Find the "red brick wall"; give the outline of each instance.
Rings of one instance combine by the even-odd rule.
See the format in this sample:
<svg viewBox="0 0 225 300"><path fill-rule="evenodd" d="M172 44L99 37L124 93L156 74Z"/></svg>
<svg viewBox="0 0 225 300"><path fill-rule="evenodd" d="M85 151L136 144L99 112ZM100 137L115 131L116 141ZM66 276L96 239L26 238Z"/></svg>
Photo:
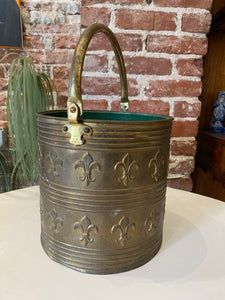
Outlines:
<svg viewBox="0 0 225 300"><path fill-rule="evenodd" d="M202 57L207 53L207 41L206 34L210 28L211 16L209 10L213 0L82 0L58 0L52 1L22 0L22 15L24 27L24 52L32 57L38 66L48 72L54 80L59 92L61 106L65 108L67 99L69 74L73 52L82 29L95 22L102 23L110 27L117 37L123 52L127 72L130 101L130 111L169 114L174 117L174 121L172 131L169 176L169 185L188 190L192 190L192 182L189 175L193 172L196 147L195 137L198 131L198 118L201 107L198 98L201 94L203 69ZM111 45L103 35L99 34L92 39L85 61L82 84L84 104L84 109L91 109L118 110L120 87L117 68ZM7 83L7 72L10 61L0 65L0 121L6 121L6 109L5 102ZM6 50L0 50L0 54L5 54Z"/></svg>

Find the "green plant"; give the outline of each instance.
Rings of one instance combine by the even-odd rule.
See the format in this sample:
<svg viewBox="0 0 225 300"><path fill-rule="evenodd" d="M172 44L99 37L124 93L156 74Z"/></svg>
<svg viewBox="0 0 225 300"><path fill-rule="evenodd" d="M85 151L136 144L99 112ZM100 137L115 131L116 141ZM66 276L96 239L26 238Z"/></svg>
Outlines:
<svg viewBox="0 0 225 300"><path fill-rule="evenodd" d="M1 180L0 193L2 192L6 192L9 191L9 186L8 175L6 161L7 161L5 156L0 150L0 168Z"/></svg>
<svg viewBox="0 0 225 300"><path fill-rule="evenodd" d="M54 99L53 90L56 89L54 83L47 74L37 71L32 59L26 56L19 56L12 61L9 72L9 77L7 97L7 118L9 129L10 142L12 151L12 156L14 167L11 178L11 187L13 188L15 178L24 184L33 184L37 183L38 177L37 149L36 128L36 113L42 111L54 108ZM58 96L56 101L58 105Z"/></svg>

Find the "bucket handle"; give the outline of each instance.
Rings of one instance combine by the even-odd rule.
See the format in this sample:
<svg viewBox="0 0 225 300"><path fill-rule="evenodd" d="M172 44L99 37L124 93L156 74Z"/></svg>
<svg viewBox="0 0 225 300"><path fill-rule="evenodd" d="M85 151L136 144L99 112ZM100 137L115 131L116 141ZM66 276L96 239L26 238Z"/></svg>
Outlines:
<svg viewBox="0 0 225 300"><path fill-rule="evenodd" d="M105 34L109 39L112 45L117 61L120 75L121 89L121 100L120 107L122 111L127 111L129 108L129 104L127 86L126 72L123 58L121 50L118 42L115 36L111 30L107 27L105 25L96 23L87 28L82 34L79 40L74 54L72 63L71 68L69 84L69 95L67 103L67 107L68 117L69 121L76 122L83 112L82 106L81 87L81 78L84 60L86 51L91 40L94 34L101 32ZM78 105L78 110L76 109Z"/></svg>
<svg viewBox="0 0 225 300"><path fill-rule="evenodd" d="M87 49L90 42L94 34L101 32L105 34L109 39L112 45L116 58L119 70L121 87L121 99L120 108L122 111L126 111L129 109L129 105L127 83L126 72L123 58L121 50L118 42L115 36L111 30L105 25L96 23L87 28L81 35L75 50L71 67L69 85L69 94L67 104L67 112L69 124L64 125L63 130L64 134L70 135L70 142L75 145L80 145L84 142L81 138L83 134L90 135L92 134L92 129L88 126L78 122L78 118L82 115L83 111L82 105L81 86L81 78L84 60Z"/></svg>

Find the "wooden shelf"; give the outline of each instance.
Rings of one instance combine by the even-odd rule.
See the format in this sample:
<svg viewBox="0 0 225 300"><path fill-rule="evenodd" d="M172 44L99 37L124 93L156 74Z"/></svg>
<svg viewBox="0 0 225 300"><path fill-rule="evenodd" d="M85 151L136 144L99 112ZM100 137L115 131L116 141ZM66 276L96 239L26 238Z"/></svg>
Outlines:
<svg viewBox="0 0 225 300"><path fill-rule="evenodd" d="M198 139L198 147L196 159L195 183L195 187L194 191L201 194L211 196L217 199L225 201L225 134L215 133L203 130L199 132Z"/></svg>
<svg viewBox="0 0 225 300"><path fill-rule="evenodd" d="M205 171L209 171L213 173L214 178L219 181L225 186L225 134L214 133L207 131L200 131L198 137L198 148L196 160L197 167L199 167Z"/></svg>
<svg viewBox="0 0 225 300"><path fill-rule="evenodd" d="M215 21L221 18L216 16L223 16L222 21L219 26L219 21L213 24L214 28L224 28L224 30L219 30L211 31L208 37L208 41L209 45L208 52L204 59L204 74L202 79L203 85L202 94L200 98L202 103L201 114L199 120L199 125L201 130L209 129L213 109L213 105L217 98L217 93L220 91L225 90L225 35L225 7L218 12L215 16Z"/></svg>
<svg viewBox="0 0 225 300"><path fill-rule="evenodd" d="M217 199L225 201L225 134L209 132L211 131L201 130L199 133L197 140L198 140L198 147L196 159L195 180L195 185L194 192L204 195L213 197Z"/></svg>
<svg viewBox="0 0 225 300"><path fill-rule="evenodd" d="M217 98L217 92L225 90L225 7L225 0L214 0L213 3L211 12L213 16L210 32L208 35L208 52L204 59L204 69L202 94L200 98L202 103L201 114L199 120L199 125L200 131L197 139L198 143L196 161L196 166L194 174L194 192L204 195L213 197L217 199L225 201L225 134L213 133L209 131L210 123L213 111L213 106Z"/></svg>

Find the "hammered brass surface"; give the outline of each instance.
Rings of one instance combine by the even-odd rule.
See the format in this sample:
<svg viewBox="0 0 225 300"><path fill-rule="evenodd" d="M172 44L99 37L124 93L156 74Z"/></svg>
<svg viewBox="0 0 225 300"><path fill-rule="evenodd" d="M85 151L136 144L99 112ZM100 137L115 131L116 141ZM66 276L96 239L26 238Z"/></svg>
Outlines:
<svg viewBox="0 0 225 300"><path fill-rule="evenodd" d="M105 120L101 116L105 113L84 112L84 117L80 118L78 123L87 128L91 128L91 134L86 134L82 144L77 146L70 142L70 135L65 134L66 112L51 111L37 114L38 133L40 184L41 238L43 247L50 258L67 266L86 273L103 274L117 273L129 270L142 265L151 259L158 251L161 246L165 203L170 136L172 117L142 114L136 114L134 119L131 114L128 119L115 120L115 113L107 112ZM89 115L92 119L84 118Z"/></svg>

